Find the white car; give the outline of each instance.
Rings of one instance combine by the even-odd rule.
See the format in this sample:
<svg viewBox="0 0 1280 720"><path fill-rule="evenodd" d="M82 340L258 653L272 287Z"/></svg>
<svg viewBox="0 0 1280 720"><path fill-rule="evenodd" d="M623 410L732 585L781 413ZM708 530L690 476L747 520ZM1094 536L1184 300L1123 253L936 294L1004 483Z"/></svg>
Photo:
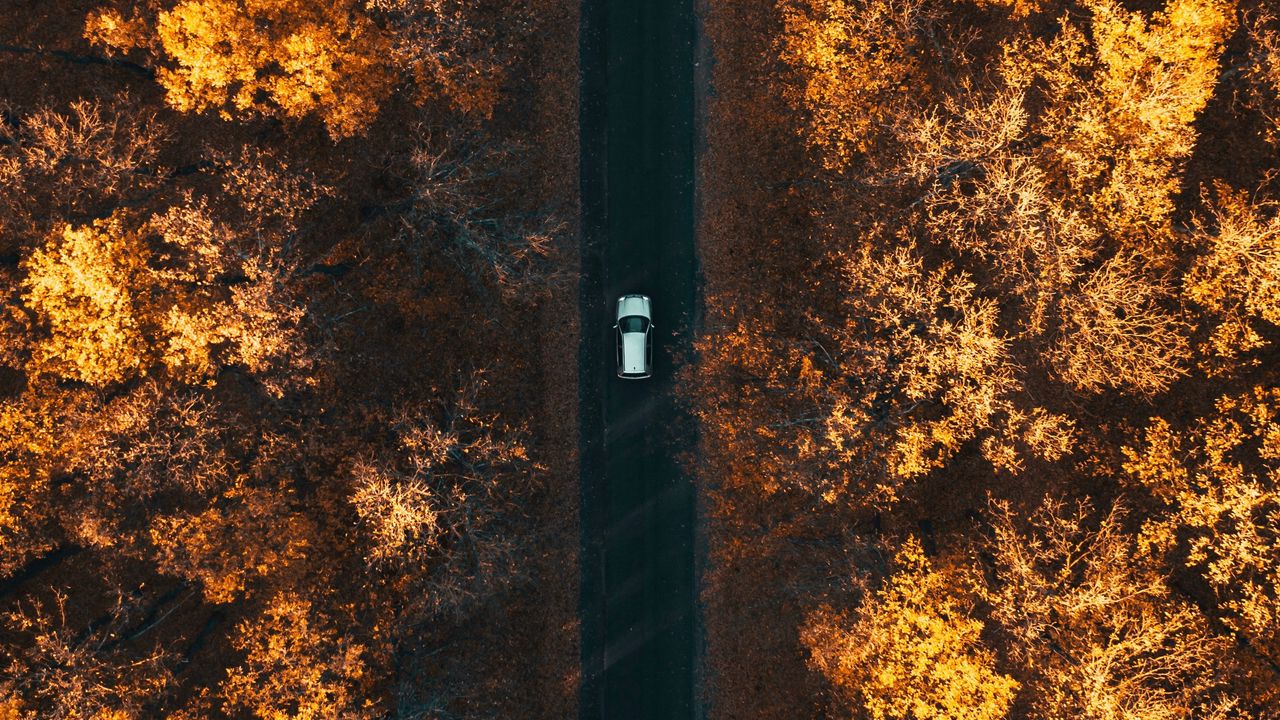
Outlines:
<svg viewBox="0 0 1280 720"><path fill-rule="evenodd" d="M616 337L617 376L626 379L641 379L650 377L652 370L652 339L651 302L648 296L636 294L629 294L618 298L615 326Z"/></svg>

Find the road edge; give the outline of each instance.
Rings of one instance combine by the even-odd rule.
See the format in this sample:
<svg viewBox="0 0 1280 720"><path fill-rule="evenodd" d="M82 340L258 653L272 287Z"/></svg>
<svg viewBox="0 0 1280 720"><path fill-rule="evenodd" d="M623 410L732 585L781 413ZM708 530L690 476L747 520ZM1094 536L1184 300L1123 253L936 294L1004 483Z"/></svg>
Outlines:
<svg viewBox="0 0 1280 720"><path fill-rule="evenodd" d="M604 446L598 429L603 427L603 395L598 373L582 372L582 368L595 368L601 362L597 326L603 311L603 246L606 227L604 193L601 183L606 142L606 118L602 108L607 61L602 2L582 0L579 7L579 233L579 312L578 387L580 571L579 624L580 636L579 719L602 720L599 680L603 671L602 550L598 539L603 528L599 526L605 463Z"/></svg>

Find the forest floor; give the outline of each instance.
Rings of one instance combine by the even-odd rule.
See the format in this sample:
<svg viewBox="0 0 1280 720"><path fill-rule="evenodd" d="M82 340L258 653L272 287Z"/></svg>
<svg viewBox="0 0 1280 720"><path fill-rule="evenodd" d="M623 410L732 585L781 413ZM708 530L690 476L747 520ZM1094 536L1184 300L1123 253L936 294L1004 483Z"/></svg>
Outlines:
<svg viewBox="0 0 1280 720"><path fill-rule="evenodd" d="M799 176L804 153L779 96L767 81L769 54L762 50L761 39L776 35L772 0L748 0L732 3L704 2L703 29L712 59L704 120L704 148L699 161L698 254L704 282L703 303L706 312L700 334L714 334L733 312L749 315L769 294L758 282L763 277L793 277L807 270L802 246L783 242L789 231L798 237L804 233L805 203L796 191L779 192L782 179ZM808 672L795 629L803 620L803 609L795 600L794 587L812 555L812 547L787 537L788 508L761 506L757 495L736 493L716 480L725 469L703 437L699 487L707 538L707 556L701 590L706 636L704 698L711 719L819 717L824 689L816 676Z"/></svg>
<svg viewBox="0 0 1280 720"><path fill-rule="evenodd" d="M526 391L536 402L530 422L535 451L548 465L547 486L529 511L538 518L538 535L527 580L512 597L502 599L469 623L471 636L488 646L470 677L501 679L497 694L500 700L487 709L496 717L571 718L578 716L580 634L578 617L579 575L578 369L576 352L580 331L576 282L556 283L550 296L540 305L538 321L526 323L517 318L501 318L501 325L511 330L524 329L538 348L535 366L540 371ZM578 233L578 2L539 0L533 4L542 22L557 31L537 34L538 55L529 58L528 75L535 80L524 89L533 96L520 102L530 113L495 114L495 124L511 126L500 131L518 134L537 162L526 177L541 179L542 187L526 189L556 208L565 225L559 230L565 241L556 249L555 268L565 277L576 278L579 272ZM524 338L515 338L512 348L519 348Z"/></svg>

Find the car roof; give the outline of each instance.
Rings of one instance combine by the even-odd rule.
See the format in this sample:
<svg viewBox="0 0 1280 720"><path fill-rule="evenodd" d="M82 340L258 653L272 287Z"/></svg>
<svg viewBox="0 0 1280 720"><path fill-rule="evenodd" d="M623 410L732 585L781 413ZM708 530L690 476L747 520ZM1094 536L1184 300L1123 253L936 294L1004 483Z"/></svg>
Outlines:
<svg viewBox="0 0 1280 720"><path fill-rule="evenodd" d="M634 294L630 294L621 296L618 301L616 318L620 319L624 317L636 315L647 319L651 319L651 303L650 298L644 295Z"/></svg>

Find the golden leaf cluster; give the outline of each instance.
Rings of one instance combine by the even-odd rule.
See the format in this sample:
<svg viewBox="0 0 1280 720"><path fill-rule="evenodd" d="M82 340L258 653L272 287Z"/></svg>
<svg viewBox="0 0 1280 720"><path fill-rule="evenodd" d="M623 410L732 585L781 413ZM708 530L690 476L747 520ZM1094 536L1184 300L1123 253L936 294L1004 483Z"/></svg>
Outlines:
<svg viewBox="0 0 1280 720"><path fill-rule="evenodd" d="M996 720L1007 716L1020 683L996 670L994 654L981 643L982 623L970 617L963 598L957 596L953 577L932 567L918 540L909 539L900 546L894 559L895 573L863 603L852 618L825 606L811 614L801 632L801 642L810 650L810 664L825 676L848 702L874 720L891 720L908 717L924 720Z"/></svg>
<svg viewBox="0 0 1280 720"><path fill-rule="evenodd" d="M225 119L251 112L296 119L311 115L319 116L335 140L356 134L371 122L392 85L385 63L388 42L379 29L359 11L354 1L326 2L314 0L186 0L158 13L152 27L137 16L127 18L115 9L103 9L88 16L85 35L95 42L121 50L153 45L165 62L156 77L166 91L169 104L181 111L197 112L216 108Z"/></svg>
<svg viewBox="0 0 1280 720"><path fill-rule="evenodd" d="M141 219L124 210L84 227L65 226L26 260L23 301L33 314L39 340L33 345L31 373L64 377L103 388L163 368L187 383L205 382L222 363L237 363L257 373L266 370L277 360L293 352L302 310L281 304L278 272L266 257L231 258L228 229L213 222L199 203L192 203ZM217 278L236 264L248 281L225 289Z"/></svg>

